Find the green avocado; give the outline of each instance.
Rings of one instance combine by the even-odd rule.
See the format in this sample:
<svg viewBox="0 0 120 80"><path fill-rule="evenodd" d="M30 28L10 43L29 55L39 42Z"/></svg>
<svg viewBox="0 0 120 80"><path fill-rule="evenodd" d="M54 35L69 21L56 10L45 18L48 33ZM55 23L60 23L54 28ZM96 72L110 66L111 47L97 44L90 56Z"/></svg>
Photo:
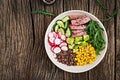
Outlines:
<svg viewBox="0 0 120 80"><path fill-rule="evenodd" d="M84 35L83 37L84 41L88 41L89 39L89 35Z"/></svg>
<svg viewBox="0 0 120 80"><path fill-rule="evenodd" d="M74 38L70 37L71 38L67 38L67 43L69 44L73 44L74 42Z"/></svg>

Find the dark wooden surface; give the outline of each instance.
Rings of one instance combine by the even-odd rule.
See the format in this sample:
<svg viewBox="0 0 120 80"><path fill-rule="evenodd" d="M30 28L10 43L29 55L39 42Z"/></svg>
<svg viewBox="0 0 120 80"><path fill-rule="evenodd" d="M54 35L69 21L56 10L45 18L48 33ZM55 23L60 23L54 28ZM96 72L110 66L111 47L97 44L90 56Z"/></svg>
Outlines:
<svg viewBox="0 0 120 80"><path fill-rule="evenodd" d="M34 14L36 15L31 14L31 11L38 9L45 10L52 12L57 15L65 11L70 10L76 9L79 10L84 10L89 12L93 14L99 18L100 19L105 18L106 13L110 13L111 14L116 7L120 7L120 0L101 0L104 4L109 10L103 12L100 8L100 7L96 5L94 0L56 0L55 4L49 6L44 4L41 0L0 0L0 80L120 80L120 13L111 20L103 23L107 31L108 36L109 40L108 49L106 54L104 58L100 64L93 69L87 72L76 74L65 72L56 67L49 59L46 53L44 46L44 40L45 32L49 24L54 17L45 16L40 14Z"/></svg>

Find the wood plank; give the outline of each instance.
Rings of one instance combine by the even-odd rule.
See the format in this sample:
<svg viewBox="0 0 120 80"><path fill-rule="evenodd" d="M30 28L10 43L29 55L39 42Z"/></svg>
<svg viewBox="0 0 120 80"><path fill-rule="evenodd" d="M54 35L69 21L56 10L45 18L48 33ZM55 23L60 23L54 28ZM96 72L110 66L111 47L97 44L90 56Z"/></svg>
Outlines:
<svg viewBox="0 0 120 80"><path fill-rule="evenodd" d="M27 70L29 69L28 66L30 64L29 61L29 54L31 53L33 45L32 42L33 42L32 29L30 10L29 0L1 0L0 9L1 12L0 12L2 21L0 23L0 38L1 36L0 45L0 72L1 70L0 76L1 80L19 80L17 79L26 80L27 78Z"/></svg>
<svg viewBox="0 0 120 80"><path fill-rule="evenodd" d="M83 10L88 11L89 9L88 10L89 1L87 0L76 0L78 1L71 0L67 1L69 0L64 0L64 11L73 10ZM84 80L88 80L88 72L80 73L81 74L76 74L65 72L64 71L65 80L82 80L80 79Z"/></svg>
<svg viewBox="0 0 120 80"><path fill-rule="evenodd" d="M49 24L55 16L51 17L52 16L45 16L40 14L36 15L38 14L34 15L33 16L33 21L35 33L35 39L34 52L33 50L34 55L32 56L38 56L34 58L36 59L32 59L32 61L31 65L34 65L31 67L34 74L32 75L31 76L31 80L35 79L50 80L57 80L61 79L63 80L64 76L63 78L63 71L56 67L50 60L47 55L44 46L43 48L44 44L44 39L43 39L45 35L45 32ZM31 0L31 6L32 10L40 9L41 10L49 10L47 11L52 12L57 15L63 11L62 4L63 6L63 1L61 0L55 2L55 4L51 5L47 6L49 5L45 5L42 1L35 0Z"/></svg>
<svg viewBox="0 0 120 80"><path fill-rule="evenodd" d="M46 75L45 73L46 77L45 75L45 80L64 80L63 72L65 72L57 67L52 63L51 62L48 58L47 56L46 58L46 67L47 65L46 70ZM55 14L55 16L51 17L52 16L48 17L50 16L45 16L45 24L46 30L48 26L53 19L55 17L59 14L63 12L63 0L56 0L56 1L53 5L47 6L49 5L45 5L45 10L47 10ZM45 54L46 54L45 50L44 53Z"/></svg>
<svg viewBox="0 0 120 80"><path fill-rule="evenodd" d="M114 32L115 34L114 29L115 31L114 26L114 19L110 20L109 22L105 22L104 25L107 31L108 36L108 40L110 44L108 44L108 47L107 52L104 58L101 62L100 64L90 71L89 72L89 79L92 80L114 80L114 68L115 52L115 39L114 35L115 37ZM112 0L100 0L106 7L110 9L111 10L108 10L104 12L97 6L96 5L94 1L95 0L90 0L90 10L88 10L100 19L105 18L106 13L109 12L111 14L114 8L115 4L116 3Z"/></svg>
<svg viewBox="0 0 120 80"><path fill-rule="evenodd" d="M33 79L37 80L39 79L44 80L45 76L46 67L44 66L46 61L45 58L46 60L46 55L42 52L44 52L43 42L44 44L43 40L44 41L45 28L44 25L45 27L44 22L44 15L38 14L33 14L31 15L32 17L32 24L33 34L34 38L33 36L34 41L33 44L34 44L33 47L33 51L31 52L31 56L30 63L31 61L29 72L28 71L29 75L29 80L33 80ZM37 9L44 10L44 5L42 1L43 0L30 0L31 11L33 11Z"/></svg>
<svg viewBox="0 0 120 80"><path fill-rule="evenodd" d="M120 30L120 10L119 8L119 12L116 19L117 19L116 24L116 73L115 71L116 75L116 80L120 80L120 32L119 34ZM120 0L116 0L117 7L120 7Z"/></svg>

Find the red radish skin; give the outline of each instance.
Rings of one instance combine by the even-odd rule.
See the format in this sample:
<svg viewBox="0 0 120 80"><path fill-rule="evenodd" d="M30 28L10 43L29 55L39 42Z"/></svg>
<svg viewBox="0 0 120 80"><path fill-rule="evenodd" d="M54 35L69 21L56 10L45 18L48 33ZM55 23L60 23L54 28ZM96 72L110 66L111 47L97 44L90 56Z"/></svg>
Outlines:
<svg viewBox="0 0 120 80"><path fill-rule="evenodd" d="M60 53L61 51L60 47L55 47L53 50L54 53Z"/></svg>
<svg viewBox="0 0 120 80"><path fill-rule="evenodd" d="M61 50L66 51L68 50L68 47L67 46L63 46L62 45Z"/></svg>
<svg viewBox="0 0 120 80"><path fill-rule="evenodd" d="M60 31L58 34L59 39L60 38L61 38L62 33Z"/></svg>
<svg viewBox="0 0 120 80"><path fill-rule="evenodd" d="M55 46L51 47L51 51L54 53L53 49L54 51L54 47Z"/></svg>
<svg viewBox="0 0 120 80"><path fill-rule="evenodd" d="M63 46L67 46L67 43L65 42L63 42L58 46L62 47Z"/></svg>
<svg viewBox="0 0 120 80"><path fill-rule="evenodd" d="M49 38L49 42L54 43L55 38L53 37L54 38Z"/></svg>
<svg viewBox="0 0 120 80"><path fill-rule="evenodd" d="M61 39L57 38L54 40L55 45L59 45L61 43Z"/></svg>
<svg viewBox="0 0 120 80"><path fill-rule="evenodd" d="M54 54L54 48L59 46L53 45L55 46L51 46L51 50Z"/></svg>
<svg viewBox="0 0 120 80"><path fill-rule="evenodd" d="M52 32L51 31L48 35L49 38L55 37L54 36Z"/></svg>
<svg viewBox="0 0 120 80"><path fill-rule="evenodd" d="M48 42L50 46L54 46L55 44L50 42L48 39Z"/></svg>
<svg viewBox="0 0 120 80"><path fill-rule="evenodd" d="M65 35L61 35L61 40L65 41L66 39Z"/></svg>
<svg viewBox="0 0 120 80"><path fill-rule="evenodd" d="M54 37L56 38L57 37L57 33L56 32L52 32Z"/></svg>

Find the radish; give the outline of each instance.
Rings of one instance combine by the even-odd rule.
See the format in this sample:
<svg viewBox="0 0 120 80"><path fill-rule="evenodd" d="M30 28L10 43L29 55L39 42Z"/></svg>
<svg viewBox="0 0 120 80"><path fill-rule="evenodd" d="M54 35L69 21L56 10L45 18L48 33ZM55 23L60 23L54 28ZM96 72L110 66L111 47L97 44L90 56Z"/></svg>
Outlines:
<svg viewBox="0 0 120 80"><path fill-rule="evenodd" d="M63 46L67 46L67 43L65 42L63 42L58 46L62 47Z"/></svg>
<svg viewBox="0 0 120 80"><path fill-rule="evenodd" d="M53 38L54 37L53 32L50 32L48 35L49 38Z"/></svg>
<svg viewBox="0 0 120 80"><path fill-rule="evenodd" d="M61 35L61 40L65 41L66 39L65 35Z"/></svg>
<svg viewBox="0 0 120 80"><path fill-rule="evenodd" d="M61 51L60 47L55 47L53 50L54 53L60 53Z"/></svg>
<svg viewBox="0 0 120 80"><path fill-rule="evenodd" d="M54 51L53 51L56 46L55 45L51 47L51 50L54 54Z"/></svg>
<svg viewBox="0 0 120 80"><path fill-rule="evenodd" d="M55 32L51 32L53 33L53 37L55 37L55 38L59 35Z"/></svg>
<svg viewBox="0 0 120 80"><path fill-rule="evenodd" d="M59 38L61 38L62 33L60 31L58 34Z"/></svg>
<svg viewBox="0 0 120 80"><path fill-rule="evenodd" d="M55 38L53 37L51 38L49 38L49 42L54 43Z"/></svg>
<svg viewBox="0 0 120 80"><path fill-rule="evenodd" d="M55 44L51 42L50 41L49 39L48 42L50 46L54 46Z"/></svg>
<svg viewBox="0 0 120 80"><path fill-rule="evenodd" d="M64 51L67 51L68 49L68 47L67 46L63 46L60 48Z"/></svg>
<svg viewBox="0 0 120 80"><path fill-rule="evenodd" d="M54 41L55 45L59 45L61 42L62 41L58 38L57 37Z"/></svg>

